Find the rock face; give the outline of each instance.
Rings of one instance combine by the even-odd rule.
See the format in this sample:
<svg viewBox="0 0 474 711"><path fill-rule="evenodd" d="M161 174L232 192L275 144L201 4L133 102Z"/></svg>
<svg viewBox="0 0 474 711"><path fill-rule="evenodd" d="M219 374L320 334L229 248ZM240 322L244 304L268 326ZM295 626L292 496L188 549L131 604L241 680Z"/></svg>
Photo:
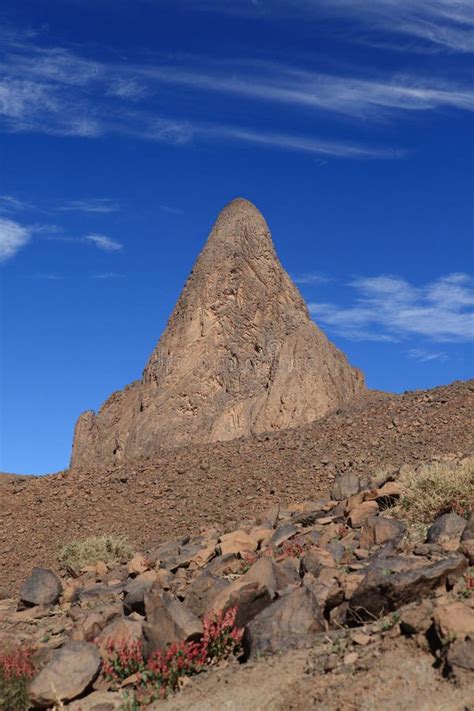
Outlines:
<svg viewBox="0 0 474 711"><path fill-rule="evenodd" d="M164 333L146 365L142 379L113 394L96 414L91 411L82 414L76 425L71 467L110 465L124 459L150 455L160 449L198 442L225 441L252 434L299 426L315 420L352 399L364 390L363 375L349 365L345 357L325 336L311 320L304 300L278 260L266 222L254 205L244 199L235 199L221 212L181 294Z"/></svg>

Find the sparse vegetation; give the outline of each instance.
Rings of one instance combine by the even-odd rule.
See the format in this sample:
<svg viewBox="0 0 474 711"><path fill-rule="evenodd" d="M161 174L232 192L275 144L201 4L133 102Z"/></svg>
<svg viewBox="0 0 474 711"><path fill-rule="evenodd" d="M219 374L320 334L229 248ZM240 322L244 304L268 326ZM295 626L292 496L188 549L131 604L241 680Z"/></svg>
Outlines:
<svg viewBox="0 0 474 711"><path fill-rule="evenodd" d="M127 540L123 537L109 536L105 535L90 537L83 540L72 541L61 548L59 555L59 560L62 566L66 569L69 567L75 570L79 570L88 565L94 565L99 561L103 561L108 564L114 564L129 560L133 556L133 551Z"/></svg>
<svg viewBox="0 0 474 711"><path fill-rule="evenodd" d="M454 512L466 517L472 509L474 500L474 457L471 457L456 465L448 463L439 463L427 465L419 472L411 472L401 477L399 481L402 487L401 500L398 512L410 521L420 522L428 524L444 513Z"/></svg>
<svg viewBox="0 0 474 711"><path fill-rule="evenodd" d="M146 662L143 656L141 643L132 640L116 644L111 641L107 646L108 659L103 668L103 674L114 688L119 688L124 680L135 676L135 682L132 689L126 692L124 699L124 707L133 711L155 700L166 697L168 693L176 691L182 686L184 678L198 674L210 665L215 664L237 654L240 650L243 631L235 626L237 608L234 607L213 617L208 616L203 619L203 636L199 642L185 642L173 644L165 651L154 652Z"/></svg>
<svg viewBox="0 0 474 711"><path fill-rule="evenodd" d="M0 708L4 711L25 711L29 708L28 691L28 684L34 673L34 668L31 660L32 650L26 647L19 647L9 651L7 650L0 652Z"/></svg>

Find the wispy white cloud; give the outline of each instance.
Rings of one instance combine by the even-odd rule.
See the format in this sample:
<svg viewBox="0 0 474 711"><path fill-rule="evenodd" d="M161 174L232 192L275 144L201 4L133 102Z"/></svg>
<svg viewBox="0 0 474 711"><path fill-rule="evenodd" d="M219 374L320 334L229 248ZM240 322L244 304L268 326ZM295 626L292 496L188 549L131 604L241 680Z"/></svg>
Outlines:
<svg viewBox="0 0 474 711"><path fill-rule="evenodd" d="M276 63L257 61L238 64L235 60L227 69L222 61L218 67L210 65L207 72L171 66L136 66L132 70L152 81L185 86L198 91L207 91L234 95L257 101L274 102L332 112L359 118L376 118L388 116L392 113L423 111L447 108L474 111L474 91L470 84L458 84L433 78L406 74L387 75L382 79L376 76L365 78L354 76L340 76L305 70Z"/></svg>
<svg viewBox="0 0 474 711"><path fill-rule="evenodd" d="M35 274L33 278L38 279L49 281L61 281L65 278L61 275L60 275L52 273L37 273L39 274Z"/></svg>
<svg viewBox="0 0 474 711"><path fill-rule="evenodd" d="M428 351L424 349L418 348L412 348L407 351L407 356L411 359L416 360L423 363L427 362L436 361L440 361L442 362L448 360L447 354L443 352L434 352Z"/></svg>
<svg viewBox="0 0 474 711"><path fill-rule="evenodd" d="M214 63L204 57L183 59L175 64L123 63L92 60L62 48L40 48L32 43L25 42L6 51L0 69L0 123L10 132L38 132L54 135L96 138L106 135L124 135L176 145L185 145L196 139L209 141L219 138L340 157L399 157L399 152L362 145L348 146L347 142L315 136L303 136L289 131L284 135L272 129L267 120L265 129L240 125L229 126L216 115L216 124L162 115L160 98L165 87L175 88L178 104L184 86L199 95L212 93L253 102L268 102L355 118L364 121L385 119L419 112L455 110L474 111L474 89L466 82L404 74L381 75L366 72L357 76L329 74L276 63L251 60Z"/></svg>
<svg viewBox="0 0 474 711"><path fill-rule="evenodd" d="M118 202L109 198L88 198L90 199L74 200L69 201L55 208L59 211L70 212L99 213L112 213L120 210L120 206Z"/></svg>
<svg viewBox="0 0 474 711"><path fill-rule="evenodd" d="M399 340L414 335L426 337L434 341L469 341L474 338L474 280L467 274L453 273L420 287L413 285L401 277L391 276L368 277L355 279L348 285L355 290L355 303L347 307L332 303L309 304L310 311L317 321L345 337L360 340Z"/></svg>
<svg viewBox="0 0 474 711"><path fill-rule="evenodd" d="M9 219L0 217L0 261L5 261L11 258L22 248L29 243L32 236L32 232L31 228Z"/></svg>
<svg viewBox="0 0 474 711"><path fill-rule="evenodd" d="M183 214L183 210L182 209L166 205L159 205L159 209L167 213L175 215L179 215Z"/></svg>
<svg viewBox="0 0 474 711"><path fill-rule="evenodd" d="M242 142L319 155L330 156L338 158L363 158L390 159L406 157L406 152L402 150L381 148L361 144L357 144L340 141L333 141L319 140L315 138L263 131L249 130L224 126L206 129L203 133L216 137L236 140Z"/></svg>
<svg viewBox="0 0 474 711"><path fill-rule="evenodd" d="M317 272L310 273L305 273L296 275L292 278L294 282L299 285L323 284L327 283L331 281L330 277L324 274Z"/></svg>
<svg viewBox="0 0 474 711"><path fill-rule="evenodd" d="M6 213L31 209L33 205L10 195L0 195L0 212Z"/></svg>
<svg viewBox="0 0 474 711"><path fill-rule="evenodd" d="M255 17L287 17L307 21L313 19L335 18L351 26L344 36L353 39L361 38L361 31L374 35L378 35L381 41L387 41L392 48L404 49L414 52L424 52L428 46L432 50L465 53L473 52L474 9L471 0L255 0L173 0L181 4L191 5L197 10ZM410 44L397 44L388 38L395 36L406 37ZM332 27L325 25L326 32L330 32Z"/></svg>
<svg viewBox="0 0 474 711"><path fill-rule="evenodd" d="M102 280L119 279L125 278L125 275L120 273L112 272L107 272L105 273L100 273L91 275L91 278L94 279Z"/></svg>
<svg viewBox="0 0 474 711"><path fill-rule="evenodd" d="M90 234L86 236L83 239L92 243L100 249L108 252L119 251L122 249L123 245L115 240L101 234Z"/></svg>

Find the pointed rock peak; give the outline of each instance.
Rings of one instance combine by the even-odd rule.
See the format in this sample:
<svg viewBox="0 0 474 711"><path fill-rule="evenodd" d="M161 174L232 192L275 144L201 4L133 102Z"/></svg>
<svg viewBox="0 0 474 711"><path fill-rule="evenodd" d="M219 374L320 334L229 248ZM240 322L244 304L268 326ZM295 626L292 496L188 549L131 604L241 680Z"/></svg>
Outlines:
<svg viewBox="0 0 474 711"><path fill-rule="evenodd" d="M146 365L142 379L110 397L96 416L92 411L80 417L76 428L72 461L73 466L111 465L118 460L150 455L160 449L195 443L222 441L257 433L299 426L316 419L354 398L364 390L363 377L327 339L310 318L304 300L277 257L267 224L258 209L248 200L237 198L228 204L219 215L174 309L166 329Z"/></svg>
<svg viewBox="0 0 474 711"><path fill-rule="evenodd" d="M264 250L273 249L273 244L268 226L262 214L252 202L242 198L235 198L223 208L214 224L202 253L209 251L220 253L230 253L234 250L242 250L247 256L253 251L258 253Z"/></svg>

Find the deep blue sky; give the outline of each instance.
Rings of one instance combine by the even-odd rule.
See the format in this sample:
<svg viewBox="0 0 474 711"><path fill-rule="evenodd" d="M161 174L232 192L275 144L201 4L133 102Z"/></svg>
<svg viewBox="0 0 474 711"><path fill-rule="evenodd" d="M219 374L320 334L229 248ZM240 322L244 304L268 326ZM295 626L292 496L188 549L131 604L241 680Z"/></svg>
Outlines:
<svg viewBox="0 0 474 711"><path fill-rule="evenodd" d="M4 0L0 12L0 219L2 434L0 471L43 473L67 466L75 420L82 410L98 407L110 393L139 377L219 210L236 195L252 199L267 218L282 263L298 283L316 321L365 373L369 387L394 391L429 387L472 376L473 303L472 125L474 94L471 78L474 17L470 0L121 0Z"/></svg>

